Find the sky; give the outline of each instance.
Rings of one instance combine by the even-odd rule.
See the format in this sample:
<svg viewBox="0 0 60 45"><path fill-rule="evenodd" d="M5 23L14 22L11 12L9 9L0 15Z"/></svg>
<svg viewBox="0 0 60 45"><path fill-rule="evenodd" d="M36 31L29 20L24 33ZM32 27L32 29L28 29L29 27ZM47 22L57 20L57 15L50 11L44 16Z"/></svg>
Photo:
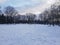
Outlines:
<svg viewBox="0 0 60 45"><path fill-rule="evenodd" d="M0 0L0 5L1 7L12 6L16 8L19 12L20 14L31 13L39 14L40 13L46 8L48 7L56 1L54 0Z"/></svg>

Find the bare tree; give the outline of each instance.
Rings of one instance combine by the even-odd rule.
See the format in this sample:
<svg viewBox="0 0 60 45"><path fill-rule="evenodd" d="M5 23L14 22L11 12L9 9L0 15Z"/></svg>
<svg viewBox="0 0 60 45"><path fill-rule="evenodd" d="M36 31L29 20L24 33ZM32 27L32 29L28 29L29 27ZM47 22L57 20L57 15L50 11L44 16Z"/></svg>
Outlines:
<svg viewBox="0 0 60 45"><path fill-rule="evenodd" d="M6 6L4 12L6 15L7 16L10 18L8 19L12 19L9 17L13 17L18 14L17 10L13 7L11 6L7 6L7 8ZM15 22L15 18L13 18L14 23ZM7 17L6 20L7 22Z"/></svg>
<svg viewBox="0 0 60 45"><path fill-rule="evenodd" d="M28 13L26 14L29 21L34 21L36 17L36 15L31 13Z"/></svg>
<svg viewBox="0 0 60 45"><path fill-rule="evenodd" d="M15 8L11 6L7 6L5 9L5 14L8 16L13 16L17 14L18 13L16 9Z"/></svg>

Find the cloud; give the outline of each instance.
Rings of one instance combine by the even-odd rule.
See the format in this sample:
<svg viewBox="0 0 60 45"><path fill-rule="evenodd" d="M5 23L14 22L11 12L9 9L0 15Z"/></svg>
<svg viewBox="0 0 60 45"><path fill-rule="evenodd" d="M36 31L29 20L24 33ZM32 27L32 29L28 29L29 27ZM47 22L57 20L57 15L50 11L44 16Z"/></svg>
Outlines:
<svg viewBox="0 0 60 45"><path fill-rule="evenodd" d="M47 8L52 4L53 4L54 0L13 0L15 1L9 0L0 0L0 4L4 4L3 3L6 5L8 5L10 2L10 5L18 7L23 7L21 8L26 7L26 9L20 10L19 8L19 10L21 14L28 13L33 13L37 14L40 13ZM5 3L6 2L8 1L8 4Z"/></svg>
<svg viewBox="0 0 60 45"><path fill-rule="evenodd" d="M8 0L0 0L0 4L3 3L4 3Z"/></svg>
<svg viewBox="0 0 60 45"><path fill-rule="evenodd" d="M40 5L40 4L34 7L29 8L24 10L21 12L19 13L23 14L28 13L33 13L38 14L42 12L47 8L51 6L54 2L55 4L55 0L45 0L44 4ZM34 0L32 1L37 1L37 2L41 0ZM44 0L42 0L42 1L43 1Z"/></svg>
<svg viewBox="0 0 60 45"><path fill-rule="evenodd" d="M35 2L41 2L39 1L44 2L47 0L31 0Z"/></svg>

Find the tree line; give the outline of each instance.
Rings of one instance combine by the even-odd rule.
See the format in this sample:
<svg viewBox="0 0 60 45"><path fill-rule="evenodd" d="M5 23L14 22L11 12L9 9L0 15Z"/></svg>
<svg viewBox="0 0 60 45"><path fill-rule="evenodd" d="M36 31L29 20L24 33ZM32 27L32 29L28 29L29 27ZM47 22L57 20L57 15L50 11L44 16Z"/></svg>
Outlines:
<svg viewBox="0 0 60 45"><path fill-rule="evenodd" d="M0 9L0 24L7 24L20 23L28 23L33 24L31 23L35 24L33 23L40 24L60 24L60 5L58 6L52 5L51 8L44 11L40 14L38 16L35 14L31 13L27 13L24 15L19 14L18 12L14 7L10 6L5 7L3 11Z"/></svg>
<svg viewBox="0 0 60 45"><path fill-rule="evenodd" d="M27 13L26 15L22 15L18 13L18 12L15 8L11 6L7 6L6 8L5 6L3 13L1 9L0 11L0 24L4 24L7 23L5 24L14 23L35 23L36 22L35 18L36 20L36 15L31 13Z"/></svg>
<svg viewBox="0 0 60 45"><path fill-rule="evenodd" d="M39 15L40 20L44 22L44 23L51 24L60 24L60 5L56 6L58 5L53 4L49 9L47 9Z"/></svg>

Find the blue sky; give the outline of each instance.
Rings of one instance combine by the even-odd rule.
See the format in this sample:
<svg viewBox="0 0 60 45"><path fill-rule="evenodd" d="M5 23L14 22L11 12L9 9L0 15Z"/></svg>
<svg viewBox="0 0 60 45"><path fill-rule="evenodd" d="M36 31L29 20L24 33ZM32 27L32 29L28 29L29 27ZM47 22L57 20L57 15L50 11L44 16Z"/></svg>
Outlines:
<svg viewBox="0 0 60 45"><path fill-rule="evenodd" d="M1 4L4 6L10 5L15 6L20 6L31 5L29 6L33 5L33 6L40 3L41 4L42 4L46 1L40 0L1 0L0 3Z"/></svg>
<svg viewBox="0 0 60 45"><path fill-rule="evenodd" d="M43 9L50 4L52 4L50 3L54 1L52 0L0 0L0 6L4 7L9 6L9 5L15 7L18 11L19 9L19 13L30 13L28 12L32 13L36 13L41 12L41 9Z"/></svg>

